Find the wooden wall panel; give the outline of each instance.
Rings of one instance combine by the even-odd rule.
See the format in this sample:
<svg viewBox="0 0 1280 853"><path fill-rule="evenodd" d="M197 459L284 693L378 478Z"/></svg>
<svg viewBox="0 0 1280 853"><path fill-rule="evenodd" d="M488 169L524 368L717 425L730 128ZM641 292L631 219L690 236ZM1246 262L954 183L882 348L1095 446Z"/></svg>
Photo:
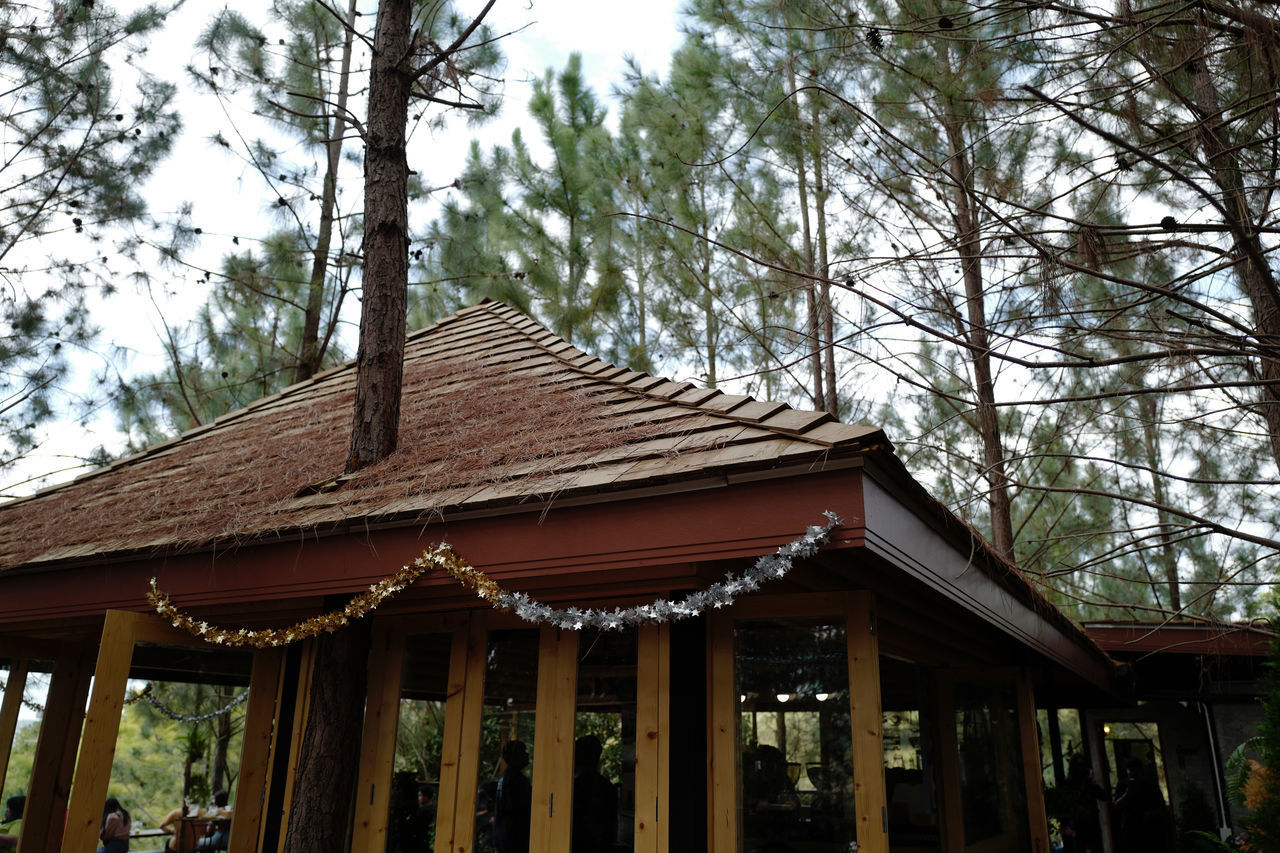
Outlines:
<svg viewBox="0 0 1280 853"><path fill-rule="evenodd" d="M667 853L669 842L668 817L669 766L670 662L670 625L664 622L659 625L645 625L638 629L637 670L635 817L635 853Z"/></svg>
<svg viewBox="0 0 1280 853"><path fill-rule="evenodd" d="M485 611L474 611L468 622L453 631L442 753L440 800L437 806L436 853L472 853L475 842L475 801L478 782L489 613Z"/></svg>
<svg viewBox="0 0 1280 853"><path fill-rule="evenodd" d="M537 697L537 710L533 767L530 853L562 853L570 848L575 704L576 700L578 632L545 627L541 631Z"/></svg>
<svg viewBox="0 0 1280 853"><path fill-rule="evenodd" d="M737 740L737 704L734 692L734 668L733 619L727 612L719 611L710 613L708 629L708 777L710 781L708 793L708 850L712 853L737 853L739 829L738 770L739 752Z"/></svg>
<svg viewBox="0 0 1280 853"><path fill-rule="evenodd" d="M87 645L55 659L52 679L46 700L24 815L20 849L28 853L42 853L59 849L66 817L66 809L89 689L92 678L96 649ZM96 807L101 818L101 802Z"/></svg>
<svg viewBox="0 0 1280 853"><path fill-rule="evenodd" d="M272 744L275 736L277 700L284 660L284 648L270 648L255 650L244 727L244 735L234 802L228 853L254 853L259 850L266 794L269 788L269 770Z"/></svg>
<svg viewBox="0 0 1280 853"><path fill-rule="evenodd" d="M876 633L873 594L863 591L845 593L846 621L854 777L855 810L859 853L888 853L887 810L883 754L882 712L880 694L879 655Z"/></svg>
<svg viewBox="0 0 1280 853"><path fill-rule="evenodd" d="M380 853L387 848L387 826L390 804L404 658L405 632L401 623L374 618L368 678L368 691L362 737L351 853Z"/></svg>

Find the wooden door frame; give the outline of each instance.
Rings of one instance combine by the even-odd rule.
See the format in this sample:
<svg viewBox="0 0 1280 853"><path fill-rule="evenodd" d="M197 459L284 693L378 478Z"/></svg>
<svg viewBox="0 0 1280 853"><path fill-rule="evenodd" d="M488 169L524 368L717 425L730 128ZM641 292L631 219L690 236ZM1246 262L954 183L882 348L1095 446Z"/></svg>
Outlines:
<svg viewBox="0 0 1280 853"><path fill-rule="evenodd" d="M843 618L845 624L851 724L851 756L854 769L855 810L858 849L863 853L888 853L887 810L883 763L883 739L879 673L879 656L874 593L857 589L835 595L816 593L782 596L761 595L748 597L727 608L709 613L707 653L708 681L707 743L708 805L708 850L712 853L738 853L741 837L737 698L734 689L734 622L795 617Z"/></svg>
<svg viewBox="0 0 1280 853"><path fill-rule="evenodd" d="M951 713L951 745L943 754L944 763L952 763L957 791L959 783L958 758L958 743L955 739L955 711L954 686L959 682L1010 688L1017 717L1017 744L1023 776L1023 793L1026 805L1025 815L1032 853L1047 853L1051 849L1040 762L1040 751L1033 683L1028 667L953 668L947 672L942 683ZM989 848L1003 850L1002 836L969 845L963 845L963 830L960 831L960 846L948 849L980 851ZM956 823L963 828L963 813L957 792L954 797L948 797L948 804L960 809Z"/></svg>

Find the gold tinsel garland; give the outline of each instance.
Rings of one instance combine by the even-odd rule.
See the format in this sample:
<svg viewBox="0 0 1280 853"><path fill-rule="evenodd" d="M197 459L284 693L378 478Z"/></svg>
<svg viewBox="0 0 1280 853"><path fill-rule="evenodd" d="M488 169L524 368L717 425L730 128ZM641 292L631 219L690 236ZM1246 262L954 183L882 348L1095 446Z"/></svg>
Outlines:
<svg viewBox="0 0 1280 853"><path fill-rule="evenodd" d="M179 610L165 593L158 589L156 577L151 579L147 599L159 614L174 626L208 642L235 648L252 647L257 648L278 647L332 632L368 615L386 600L416 581L419 576L434 565L439 565L454 574L459 567L470 568L457 557L449 546L442 544L430 549L391 576L370 585L369 589L354 597L343 609L310 617L288 628L260 629L227 629L191 617Z"/></svg>
<svg viewBox="0 0 1280 853"><path fill-rule="evenodd" d="M740 575L729 573L723 581L694 592L677 601L659 599L650 604L609 610L571 607L560 611L519 592L508 592L488 576L462 560L444 542L430 549L392 576L371 585L367 591L353 598L343 610L311 617L288 628L252 630L222 628L183 614L152 579L147 599L172 625L211 643L232 647L276 647L333 632L369 614L388 598L415 582L429 568L438 565L494 608L514 613L531 624L548 624L571 630L595 629L614 630L694 616L709 607L719 608L731 604L737 595L753 592L764 583L785 576L795 560L813 556L841 521L830 511L823 513L828 523L808 527L801 536L760 559Z"/></svg>

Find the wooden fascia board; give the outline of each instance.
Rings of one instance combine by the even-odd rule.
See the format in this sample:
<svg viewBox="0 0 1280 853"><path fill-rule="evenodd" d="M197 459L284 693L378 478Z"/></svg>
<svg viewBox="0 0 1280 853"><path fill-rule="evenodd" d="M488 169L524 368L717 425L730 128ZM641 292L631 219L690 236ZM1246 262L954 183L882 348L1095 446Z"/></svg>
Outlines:
<svg viewBox="0 0 1280 853"><path fill-rule="evenodd" d="M856 471L838 471L733 483L721 478L718 486L670 493L653 492L626 501L556 502L549 508L532 506L498 515L438 519L413 525L351 531L347 536L317 536L200 553L146 557L31 572L0 574L0 627L19 631L22 623L89 615L109 609L145 610L150 577L182 607L234 607L252 602L299 599L359 590L399 569L437 541L448 541L463 559L502 582L591 575L606 585L612 571L758 556L770 553L809 526L824 523L822 512L831 510L846 523L829 547L846 549L862 543L862 504ZM440 571L419 579L415 595L434 588L455 595L458 584Z"/></svg>
<svg viewBox="0 0 1280 853"><path fill-rule="evenodd" d="M1026 602L976 563L973 552L958 549L939 531L890 494L879 482L868 477L863 484L866 519L866 547L889 563L1015 640L1109 692L1120 695L1115 665L1087 639L1071 636L1032 604Z"/></svg>

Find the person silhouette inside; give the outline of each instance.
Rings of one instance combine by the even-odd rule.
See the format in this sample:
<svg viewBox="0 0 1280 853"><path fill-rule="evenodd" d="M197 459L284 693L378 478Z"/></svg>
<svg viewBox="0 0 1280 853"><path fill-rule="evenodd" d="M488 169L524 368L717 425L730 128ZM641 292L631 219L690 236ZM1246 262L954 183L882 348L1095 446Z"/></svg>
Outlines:
<svg viewBox="0 0 1280 853"><path fill-rule="evenodd" d="M603 745L595 735L586 735L575 741L571 853L613 853L617 831L618 799L615 786L598 771Z"/></svg>
<svg viewBox="0 0 1280 853"><path fill-rule="evenodd" d="M527 747L522 741L512 740L505 744L501 754L506 767L498 783L494 802L493 839L497 853L527 853L529 846L532 791L531 784L523 771L529 762Z"/></svg>

